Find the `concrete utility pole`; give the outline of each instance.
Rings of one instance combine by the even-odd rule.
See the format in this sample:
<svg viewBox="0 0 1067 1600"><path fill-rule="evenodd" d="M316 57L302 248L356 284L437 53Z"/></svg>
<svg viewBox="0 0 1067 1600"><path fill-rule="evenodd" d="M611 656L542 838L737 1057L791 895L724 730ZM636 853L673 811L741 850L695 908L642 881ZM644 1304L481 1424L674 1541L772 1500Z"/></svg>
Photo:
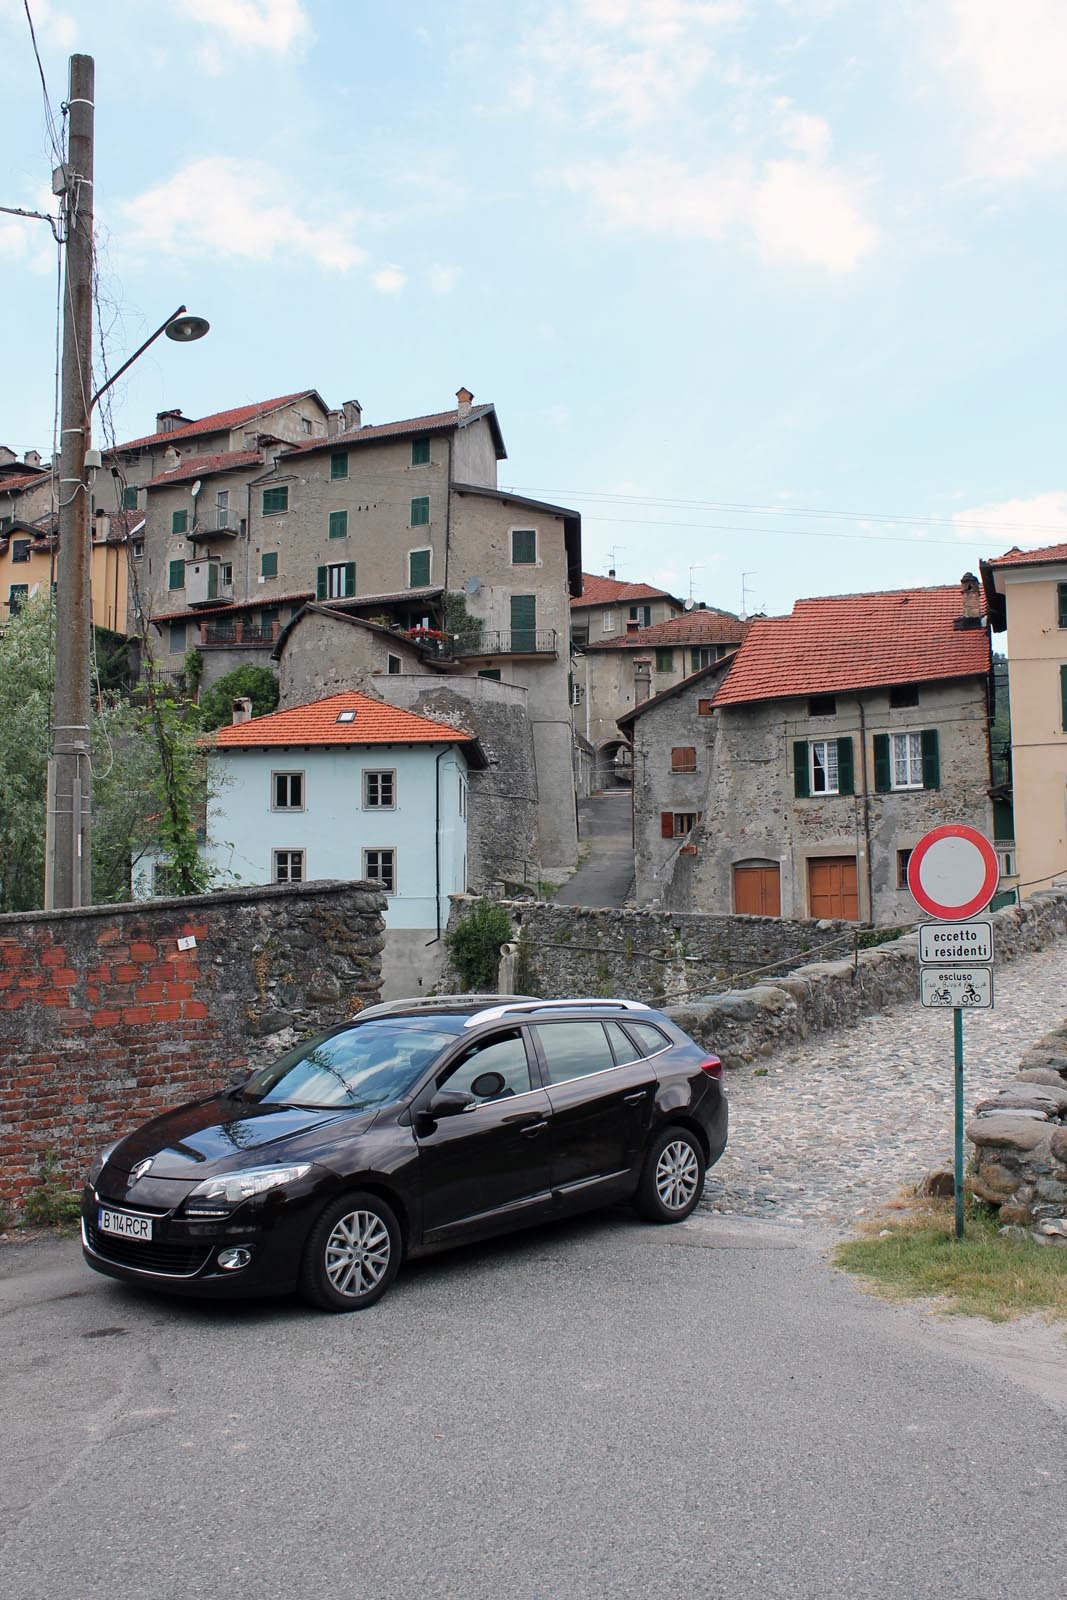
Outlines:
<svg viewBox="0 0 1067 1600"><path fill-rule="evenodd" d="M92 389L92 324L94 120L94 60L76 54L70 58L68 155L66 164L54 176L54 188L62 197L65 238L65 270L62 369L53 752L49 765L45 884L45 908L70 908L91 904L90 638L91 634L89 512L85 465Z"/></svg>

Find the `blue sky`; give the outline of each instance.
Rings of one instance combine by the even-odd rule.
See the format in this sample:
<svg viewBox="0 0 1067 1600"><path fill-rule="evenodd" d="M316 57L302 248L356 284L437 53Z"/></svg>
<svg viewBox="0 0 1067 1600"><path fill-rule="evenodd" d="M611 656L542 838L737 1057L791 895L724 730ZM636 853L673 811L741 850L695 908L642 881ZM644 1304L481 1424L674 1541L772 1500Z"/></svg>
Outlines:
<svg viewBox="0 0 1067 1600"><path fill-rule="evenodd" d="M509 452L500 481L583 511L585 568L657 583L731 609L786 611L797 596L955 581L983 555L1067 539L1064 368L1067 134L1067 5L1059 0L579 0L491 7L468 0L389 6L350 0L30 0L50 95L59 107L72 49L96 57L97 203L103 321L112 367L180 302L212 321L211 335L190 347L159 341L116 392L118 436L144 434L169 405L193 416L314 385L331 404L358 397L368 423L447 408L461 384L497 404ZM0 216L6 359L0 442L51 450L55 333L55 251L45 224ZM23 0L0 0L0 204L47 209L51 162Z"/></svg>

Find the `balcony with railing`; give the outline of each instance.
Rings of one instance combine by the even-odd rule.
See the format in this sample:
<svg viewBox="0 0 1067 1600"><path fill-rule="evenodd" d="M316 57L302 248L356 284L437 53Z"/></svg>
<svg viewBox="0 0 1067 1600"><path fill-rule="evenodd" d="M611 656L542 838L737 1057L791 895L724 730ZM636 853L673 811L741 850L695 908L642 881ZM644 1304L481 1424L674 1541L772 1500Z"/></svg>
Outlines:
<svg viewBox="0 0 1067 1600"><path fill-rule="evenodd" d="M280 626L276 623L235 619L205 621L200 624L200 649L251 648L271 648L278 636Z"/></svg>
<svg viewBox="0 0 1067 1600"><path fill-rule="evenodd" d="M509 630L480 629L451 636L436 635L430 632L416 630L412 637L430 653L445 659L485 659L500 656L558 656L558 635L555 629L522 628Z"/></svg>

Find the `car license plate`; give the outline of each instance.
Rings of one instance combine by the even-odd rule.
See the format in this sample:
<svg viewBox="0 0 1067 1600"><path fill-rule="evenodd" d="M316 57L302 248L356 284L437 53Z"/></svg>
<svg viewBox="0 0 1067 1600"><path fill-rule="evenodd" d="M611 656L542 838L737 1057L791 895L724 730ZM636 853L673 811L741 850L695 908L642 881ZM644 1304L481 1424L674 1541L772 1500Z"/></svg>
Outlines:
<svg viewBox="0 0 1067 1600"><path fill-rule="evenodd" d="M153 1223L151 1218L108 1209L100 1208L98 1212L98 1227L100 1231L135 1239L151 1240L153 1235Z"/></svg>

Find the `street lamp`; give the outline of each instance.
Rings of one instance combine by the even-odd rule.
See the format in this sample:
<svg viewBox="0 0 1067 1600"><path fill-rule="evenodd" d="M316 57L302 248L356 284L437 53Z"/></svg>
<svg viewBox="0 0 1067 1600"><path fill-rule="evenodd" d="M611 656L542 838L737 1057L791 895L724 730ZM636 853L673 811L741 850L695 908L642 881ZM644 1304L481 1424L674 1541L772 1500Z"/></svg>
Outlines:
<svg viewBox="0 0 1067 1600"><path fill-rule="evenodd" d="M162 333L175 342L191 342L201 338L209 331L210 325L204 318L188 314L185 306L181 305L133 353L92 397L89 403L90 414L103 394L128 370Z"/></svg>

